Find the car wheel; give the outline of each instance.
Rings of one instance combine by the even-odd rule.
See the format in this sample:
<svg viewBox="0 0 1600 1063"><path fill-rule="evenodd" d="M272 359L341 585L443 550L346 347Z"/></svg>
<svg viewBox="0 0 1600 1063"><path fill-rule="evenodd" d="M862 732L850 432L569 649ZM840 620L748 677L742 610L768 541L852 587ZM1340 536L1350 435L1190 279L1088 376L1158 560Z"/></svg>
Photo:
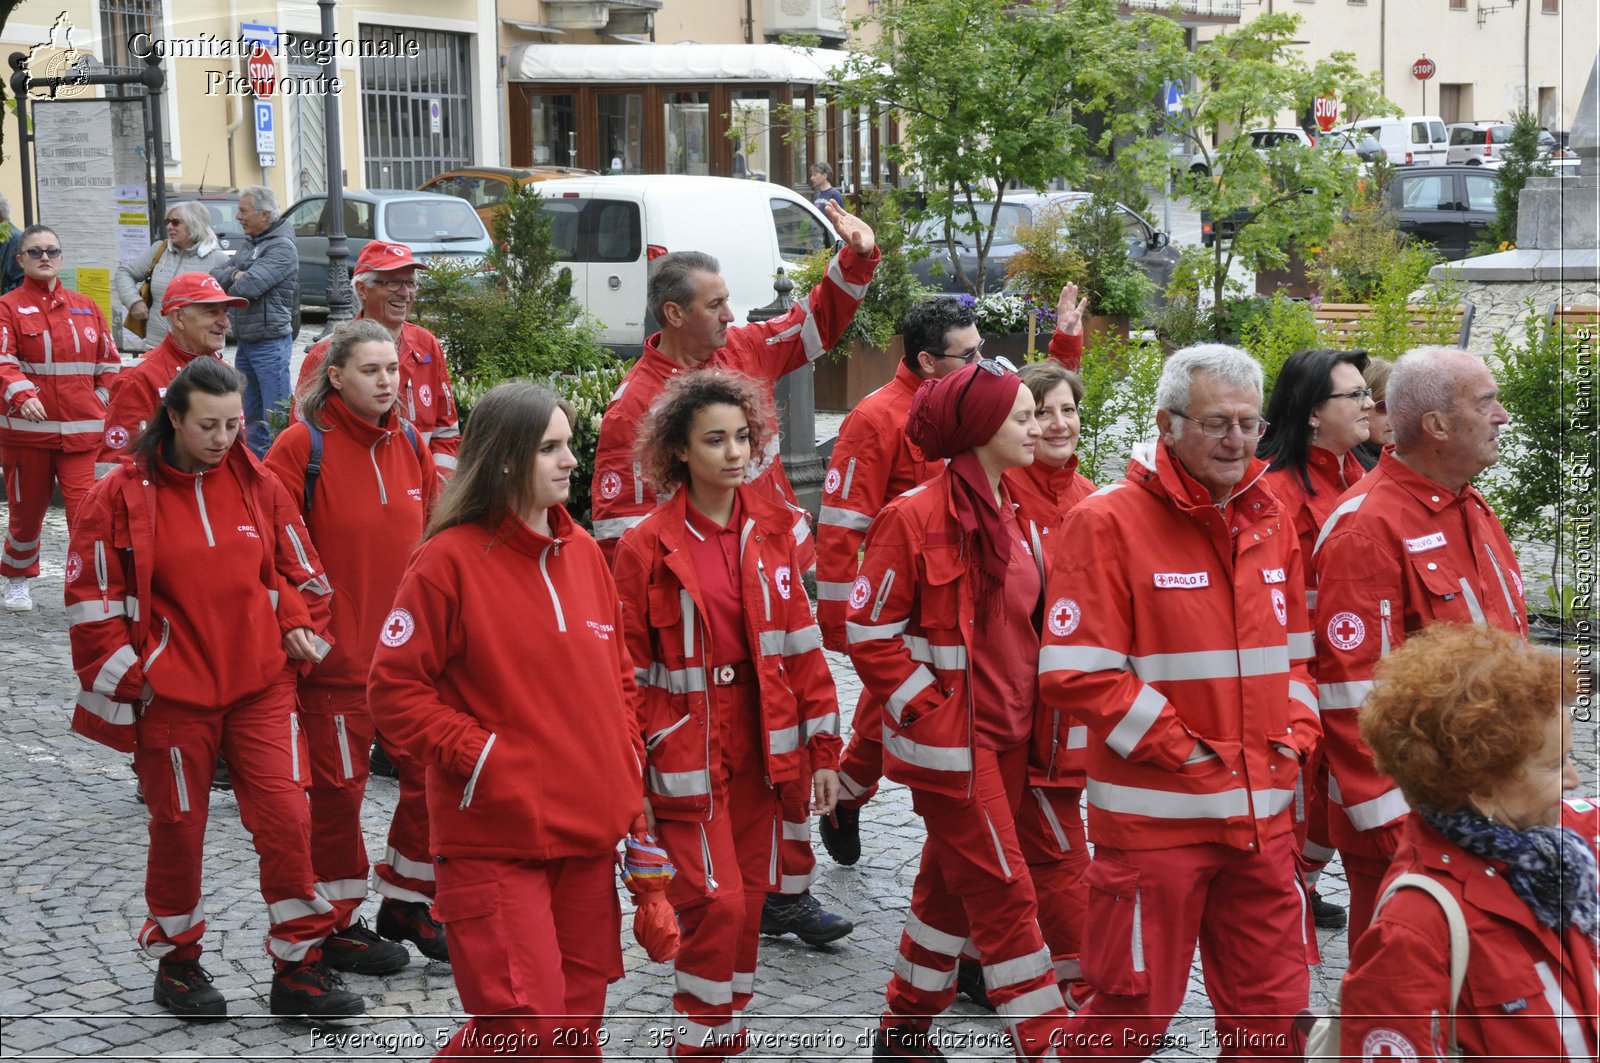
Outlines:
<svg viewBox="0 0 1600 1063"><path fill-rule="evenodd" d="M1471 166L1481 166L1482 163L1481 159L1475 158L1467 159L1466 165Z"/></svg>
<svg viewBox="0 0 1600 1063"><path fill-rule="evenodd" d="M1210 177L1210 171L1205 165L1197 164L1190 168L1190 174L1203 178Z"/></svg>

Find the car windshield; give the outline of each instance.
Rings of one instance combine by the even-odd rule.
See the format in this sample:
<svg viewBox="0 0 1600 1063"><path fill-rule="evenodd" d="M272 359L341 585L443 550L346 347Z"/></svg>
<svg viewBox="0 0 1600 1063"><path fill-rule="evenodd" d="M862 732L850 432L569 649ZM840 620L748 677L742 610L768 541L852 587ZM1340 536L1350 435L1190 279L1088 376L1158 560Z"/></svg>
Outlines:
<svg viewBox="0 0 1600 1063"><path fill-rule="evenodd" d="M384 208L385 238L393 242L410 243L449 242L479 240L483 238L483 225L469 204L463 200L442 197L435 199L411 199L391 201Z"/></svg>
<svg viewBox="0 0 1600 1063"><path fill-rule="evenodd" d="M993 244L1015 244L1018 240L1018 229L1030 222L1031 212L1027 206L1001 202ZM963 226L971 226L974 213L969 213L962 203L954 214L956 229L956 243L973 244L976 235ZM935 217L925 221L920 229L921 238L928 243L942 243L946 237L944 219ZM986 227L994 207L993 202L979 202L974 205L979 227Z"/></svg>

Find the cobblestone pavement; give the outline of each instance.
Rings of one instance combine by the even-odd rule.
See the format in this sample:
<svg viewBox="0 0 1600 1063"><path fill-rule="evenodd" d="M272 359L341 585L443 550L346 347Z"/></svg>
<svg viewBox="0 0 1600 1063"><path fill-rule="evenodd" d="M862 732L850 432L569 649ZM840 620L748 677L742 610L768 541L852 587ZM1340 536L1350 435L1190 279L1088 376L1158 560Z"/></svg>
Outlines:
<svg viewBox="0 0 1600 1063"><path fill-rule="evenodd" d="M44 532L43 575L33 584L34 612L0 615L0 681L7 711L0 741L0 843L0 1058L151 1059L427 1058L460 1019L449 968L414 957L411 966L389 977L350 976L348 984L369 999L368 1017L319 1028L272 1018L265 1007L270 975L262 945L267 919L256 887L255 858L231 793L214 793L206 854L207 966L230 1001L227 1021L193 1026L170 1017L152 1002L153 963L137 951L133 939L144 918L142 883L146 836L128 759L69 733L74 689L62 602L63 513L53 509ZM855 919L855 933L827 950L810 949L789 938L764 940L750 1025L757 1038L746 1059L863 1059L896 946L924 833L904 789L890 784L864 815L864 854L858 866L839 868L822 851L814 894L828 907ZM648 962L627 929L629 905L624 899L626 977L610 989L609 1058L660 1058L658 1047L670 1027L671 969ZM1197 960L1182 1013L1169 1032L1163 1059L1213 1059L1208 1008ZM996 1018L962 1000L939 1023L952 1038L970 1038L951 1058L1006 1059ZM1323 960L1312 972L1312 1003L1327 1001L1347 963L1343 931L1318 933ZM371 855L376 863L397 789L391 779L372 780L366 818ZM829 657L847 716L861 686L846 658ZM1596 779L1593 725L1580 730L1580 767L1586 781ZM1342 904L1345 884L1337 862L1323 878L1324 893Z"/></svg>

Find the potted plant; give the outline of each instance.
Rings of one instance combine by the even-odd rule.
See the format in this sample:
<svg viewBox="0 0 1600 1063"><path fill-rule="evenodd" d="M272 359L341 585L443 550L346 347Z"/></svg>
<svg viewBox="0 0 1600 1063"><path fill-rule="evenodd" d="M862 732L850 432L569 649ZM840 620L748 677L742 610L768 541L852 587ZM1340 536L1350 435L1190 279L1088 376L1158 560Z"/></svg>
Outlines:
<svg viewBox="0 0 1600 1063"><path fill-rule="evenodd" d="M1031 224L1018 228L1019 252L1011 258L1008 270L1011 289L1027 293L1029 303L1039 311L1040 331L1053 327L1053 309L1062 285L1073 282L1089 299L1084 341L1107 332L1126 339L1130 322L1144 317L1153 289L1150 281L1129 257L1126 234L1115 199L1099 194L1079 205L1047 213Z"/></svg>

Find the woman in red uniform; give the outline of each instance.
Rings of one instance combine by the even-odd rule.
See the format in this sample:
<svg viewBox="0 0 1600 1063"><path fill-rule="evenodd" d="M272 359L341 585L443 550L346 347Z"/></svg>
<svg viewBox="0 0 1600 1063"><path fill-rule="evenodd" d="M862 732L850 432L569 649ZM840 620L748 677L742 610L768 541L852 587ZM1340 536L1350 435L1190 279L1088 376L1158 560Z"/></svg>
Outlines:
<svg viewBox="0 0 1600 1063"><path fill-rule="evenodd" d="M1045 574L1041 539L1017 514L1002 474L1033 463L1040 435L1033 394L997 362L986 359L919 389L908 419L906 433L929 459L950 459L944 472L891 502L869 528L860 575L852 587L847 615L849 650L864 684L883 703L885 776L912 787L914 807L926 824L927 837L874 1051L874 1059L942 1059L928 1025L955 998L958 958L969 943L981 960L986 988L1020 1059L1043 1059L1054 1050L1049 1038L1066 1021L1066 1007L1039 925L1035 892L1014 824L1026 790L1030 741L1034 730L1040 631L1037 625Z"/></svg>
<svg viewBox="0 0 1600 1063"><path fill-rule="evenodd" d="M835 689L803 585L791 511L744 484L749 463L772 435L757 383L739 374L704 372L680 376L670 383L642 422L635 454L662 503L621 539L614 565L627 619L626 633L639 683L635 714L647 751L646 793L657 837L677 868L667 892L682 926L673 1003L679 1031L674 1056L717 1060L743 1050L747 1037L739 1014L752 996L763 900L776 887L783 822L775 786L811 779L814 813L829 813L837 799L838 717Z"/></svg>
<svg viewBox="0 0 1600 1063"><path fill-rule="evenodd" d="M1298 352L1284 361L1265 411L1269 426L1256 452L1270 464L1264 480L1281 505L1285 523L1294 527L1300 542L1307 595L1307 610L1314 627L1317 580L1312 560L1319 533L1345 491L1363 477L1367 471L1358 459L1357 448L1369 438L1372 391L1362 378L1369 361L1364 350L1311 349ZM1327 768L1319 746L1298 778L1295 825L1305 867L1304 875L1316 926L1335 930L1346 925L1346 911L1319 896L1316 887L1321 870L1333 856L1329 818L1343 813L1329 808Z"/></svg>
<svg viewBox="0 0 1600 1063"><path fill-rule="evenodd" d="M266 945L276 967L270 1002L274 1015L340 1016L364 1012L363 998L343 990L320 960L322 942L335 926L335 909L313 888L303 739L295 710L295 673L324 655L331 592L304 525L284 489L239 442L243 381L235 369L215 359L195 359L174 378L133 455L94 486L72 531L66 574L66 598L74 665L83 684L73 718L74 730L133 756L150 815L146 896L150 913L138 941L159 962L154 1001L182 1018L226 1015L226 1002L199 961L205 924L200 875L211 782L219 752L227 759L242 820L260 856L260 885L272 919Z"/></svg>
<svg viewBox="0 0 1600 1063"><path fill-rule="evenodd" d="M641 810L641 746L630 710L634 674L623 640L617 591L598 547L564 509L573 468L571 410L554 392L523 381L496 386L475 405L455 476L444 489L379 631L368 687L368 704L384 740L425 764L431 850L437 879L435 914L447 926L454 979L470 1020L441 1055L517 1054L543 1058L600 1058L607 984L623 975L615 849Z"/></svg>
<svg viewBox="0 0 1600 1063"><path fill-rule="evenodd" d="M298 684L300 710L311 752L312 855L318 890L340 913L336 931L324 946L324 961L336 970L368 974L390 973L405 966L410 956L401 941L413 940L428 959L449 960L443 929L430 915L435 877L428 845L423 765L394 751L390 758L400 769L399 800L389 829L387 855L374 874L374 889L383 897L374 932L353 917L367 896L368 859L360 819L374 729L365 694L371 657L406 563L420 539L439 484L428 449L395 409L400 365L393 337L375 321L357 320L340 324L332 333L328 353L299 399L302 418L277 437L265 460L298 503L320 551L336 596L333 652Z"/></svg>
<svg viewBox="0 0 1600 1063"><path fill-rule="evenodd" d="M1085 768L1083 753L1088 736L1083 726L1039 706L1029 767L1029 789L1017 818L1017 835L1038 895L1040 925L1069 1006L1077 1007L1091 990L1081 979L1079 946L1089 891L1083 877L1090 861L1082 809ZM1080 427L1078 408L1085 390L1080 377L1053 360L1027 365L1019 376L1033 398L1041 433L1032 464L1006 471L1003 479L1017 505L1020 522L1039 533L1042 556L1052 556L1050 536L1059 528L1067 511L1097 489L1080 470L1076 450ZM971 985L970 961L963 961L963 981Z"/></svg>

